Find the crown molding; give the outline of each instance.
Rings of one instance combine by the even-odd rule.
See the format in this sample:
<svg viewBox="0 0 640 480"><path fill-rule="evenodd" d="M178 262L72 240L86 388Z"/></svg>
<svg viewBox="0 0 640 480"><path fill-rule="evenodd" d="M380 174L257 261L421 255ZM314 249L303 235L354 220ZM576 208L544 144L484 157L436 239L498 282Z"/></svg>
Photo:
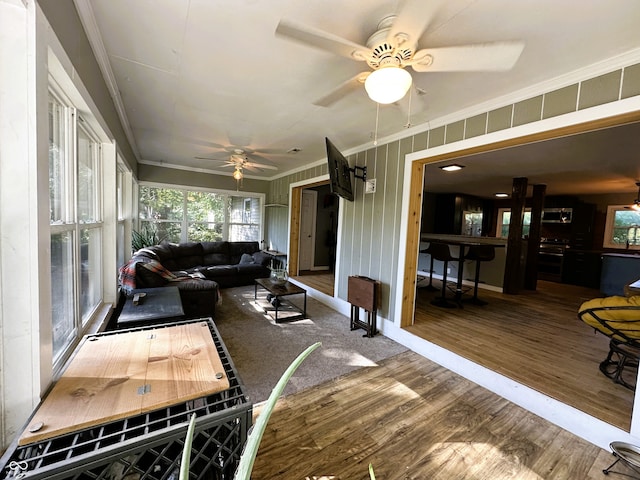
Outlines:
<svg viewBox="0 0 640 480"><path fill-rule="evenodd" d="M91 4L89 0L73 0L80 19L106 84L112 99L123 129L138 162L139 162L140 155L126 112L108 56L102 38Z"/></svg>

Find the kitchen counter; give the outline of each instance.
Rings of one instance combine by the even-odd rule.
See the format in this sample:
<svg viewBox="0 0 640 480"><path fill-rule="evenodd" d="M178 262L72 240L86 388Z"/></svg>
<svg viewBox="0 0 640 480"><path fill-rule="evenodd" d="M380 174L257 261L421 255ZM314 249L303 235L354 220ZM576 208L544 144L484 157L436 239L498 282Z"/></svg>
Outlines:
<svg viewBox="0 0 640 480"><path fill-rule="evenodd" d="M502 292L506 259L506 249L507 239L492 237L481 237L423 233L421 237L420 251L426 249L430 241L438 241L449 244L452 255L456 257L459 255L460 244L475 244L492 245L496 247L494 260L487 262L482 262L479 287L495 291ZM463 285L473 286L475 275L475 261L467 260L463 264L462 281ZM418 275L429 276L430 258L428 254L420 253L418 261ZM457 261L448 263L448 269L447 278L453 280L457 279L459 265ZM434 260L434 276L442 279L443 267L443 262Z"/></svg>
<svg viewBox="0 0 640 480"><path fill-rule="evenodd" d="M600 291L605 296L620 295L624 295L624 286L640 278L640 255L636 254L614 253L606 253L602 255L602 268L600 280Z"/></svg>

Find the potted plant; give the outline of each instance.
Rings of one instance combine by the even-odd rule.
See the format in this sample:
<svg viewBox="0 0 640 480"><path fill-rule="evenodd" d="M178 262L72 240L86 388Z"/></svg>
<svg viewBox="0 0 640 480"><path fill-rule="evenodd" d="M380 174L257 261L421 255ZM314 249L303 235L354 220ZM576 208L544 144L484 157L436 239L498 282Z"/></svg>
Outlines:
<svg viewBox="0 0 640 480"><path fill-rule="evenodd" d="M134 253L142 248L160 244L164 239L159 237L157 230L154 226L150 226L147 224L139 231L132 230L132 250Z"/></svg>

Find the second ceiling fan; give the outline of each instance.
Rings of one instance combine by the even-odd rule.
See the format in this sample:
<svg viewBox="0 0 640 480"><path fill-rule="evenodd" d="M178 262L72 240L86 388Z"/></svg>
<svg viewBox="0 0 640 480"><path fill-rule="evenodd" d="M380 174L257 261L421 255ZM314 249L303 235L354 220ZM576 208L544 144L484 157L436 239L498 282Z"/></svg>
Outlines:
<svg viewBox="0 0 640 480"><path fill-rule="evenodd" d="M244 168L254 171L261 171L266 169L271 170L278 170L276 166L255 162L251 160L244 150L238 148L233 150L227 160L208 157L194 157L197 159L221 162L223 167L233 167L237 170L241 170Z"/></svg>
<svg viewBox="0 0 640 480"><path fill-rule="evenodd" d="M369 38L364 46L325 31L282 19L275 31L278 35L355 60L366 62L372 70L359 73L313 104L321 106L329 106L364 84L368 95L374 101L384 104L393 103L403 98L412 83L412 77L405 67L410 67L417 72L505 71L511 69L518 59L524 47L522 42L499 42L447 47L418 49L418 41L433 19L443 0L407 0L397 14L388 16L381 20L376 31Z"/></svg>

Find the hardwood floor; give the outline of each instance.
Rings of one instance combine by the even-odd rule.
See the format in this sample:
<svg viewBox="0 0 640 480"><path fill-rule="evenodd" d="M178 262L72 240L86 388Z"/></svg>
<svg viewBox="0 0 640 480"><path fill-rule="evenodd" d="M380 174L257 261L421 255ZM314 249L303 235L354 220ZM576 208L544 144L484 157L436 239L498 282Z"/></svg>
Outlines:
<svg viewBox="0 0 640 480"><path fill-rule="evenodd" d="M614 383L599 371L598 366L608 353L608 338L595 332L577 318L578 307L584 301L601 295L597 290L540 280L536 291L522 291L516 296L480 289L479 297L490 302L483 307L465 303L463 309L447 309L434 306L429 303L440 292L430 292L422 287L417 289L415 323L406 329L412 333L576 408L619 428L629 432L634 392ZM333 274L326 272L312 272L294 278L331 296L333 295ZM434 278L434 286L440 288L440 281Z"/></svg>
<svg viewBox="0 0 640 480"><path fill-rule="evenodd" d="M517 295L508 295L480 289L479 297L489 301L487 306L464 305L463 309L447 309L430 305L430 299L439 294L419 288L417 292L415 323L406 329L410 332L589 414L629 432L634 392L614 383L599 371L598 366L608 353L608 338L598 333L577 318L578 307L583 301L600 296L597 290L550 282L539 281L537 291L523 291ZM434 286L440 286L440 282L434 280Z"/></svg>
<svg viewBox="0 0 640 480"><path fill-rule="evenodd" d="M319 480L366 480L368 464L373 464L377 479L438 480L577 479L586 480L603 478L602 470L614 462L613 455L575 436L415 353L408 351L386 360L373 367L365 367L340 378L279 400L262 440L252 475L253 480L284 479ZM629 468L618 464L613 471L629 474ZM259 405L253 412L259 414Z"/></svg>
<svg viewBox="0 0 640 480"><path fill-rule="evenodd" d="M304 271L298 276L292 277L297 280L329 296L333 296L334 292L334 273L329 271Z"/></svg>

